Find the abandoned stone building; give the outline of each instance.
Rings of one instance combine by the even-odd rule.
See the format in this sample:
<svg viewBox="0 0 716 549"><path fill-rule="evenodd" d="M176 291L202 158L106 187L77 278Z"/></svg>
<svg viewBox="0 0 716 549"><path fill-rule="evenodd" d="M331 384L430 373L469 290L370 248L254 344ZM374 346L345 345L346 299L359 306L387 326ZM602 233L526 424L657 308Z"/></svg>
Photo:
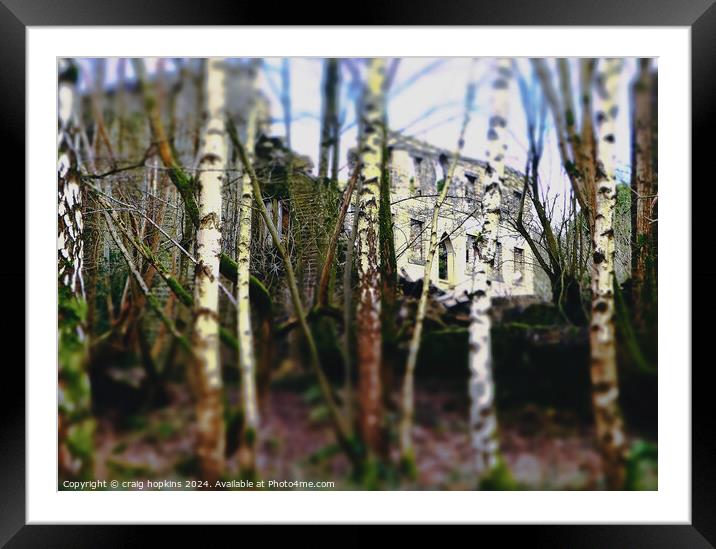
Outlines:
<svg viewBox="0 0 716 549"><path fill-rule="evenodd" d="M414 281L422 278L429 245L432 210L447 172L452 153L406 135L391 131L388 144L391 185L391 204L398 271L402 277ZM439 248L433 266L430 282L445 292L459 295L472 290L472 273L475 262L475 243L479 233L481 197L487 177L485 161L460 156L447 198L441 210L438 223ZM493 289L495 297L539 297L541 281L531 251L524 241L505 220L519 208L523 186L522 175L507 166L502 198L503 218L499 233ZM173 91L175 120L166 124L173 128L180 164L189 169L195 166L200 124L200 81L187 75L201 72L190 62L181 66L181 73L168 73L158 87ZM128 159L141 156L150 140L140 89L131 81L107 90L108 98L121 92L126 126L123 153ZM255 66L231 63L227 68L232 83L227 92L227 109L241 137L245 138L247 102L245 90L254 76ZM266 204L282 234L287 234L308 221L296 218L300 209L290 203L304 186L306 194L316 194L307 178L303 187L296 187L296 173L291 196L267 198ZM275 254L263 253L263 248L272 249L267 233L252 242L252 268L263 281L278 259ZM238 215L234 177L227 177L224 193L222 220L230 225L237 225ZM167 198L175 204L163 221L166 230L173 238L182 226L179 198L165 179ZM258 111L257 135L271 135L271 106L266 96L260 92L253 102ZM301 274L304 297L310 304L320 262L318 254L313 264L303 268ZM159 169L160 160L152 156L147 165L156 168L145 171L142 187L148 192L157 186L159 176L167 178ZM235 250L235 233L227 230L222 242L222 249L232 256ZM163 302L169 291L155 279L153 290ZM90 93L85 93L82 112L90 112ZM311 173L311 159L301 157L307 164L297 172ZM228 319L233 313L225 302L221 307ZM105 263L109 264L109 243L104 244ZM345 223L349 231L352 223L350 214ZM330 234L330 227L323 227L325 239ZM117 124L110 124L112 133L117 133ZM186 279L187 289L191 290L192 279ZM281 301L283 292L277 291L275 298ZM286 311L291 309L286 295ZM256 219L254 225L263 225Z"/></svg>
<svg viewBox="0 0 716 549"><path fill-rule="evenodd" d="M415 280L423 278L430 237L430 225L434 205L449 168L451 153L410 137L397 133L391 133L389 140L391 187L391 205L398 270L402 276ZM479 234L480 200L487 178L485 161L459 157L447 198L441 209L438 221L439 248L433 266L431 282L443 290L459 294L471 291L472 274L475 263L475 244ZM519 208L523 187L522 176L513 169L506 167L502 199L502 221L499 233L493 286L494 296L533 296L539 292L532 252L524 241L506 221Z"/></svg>

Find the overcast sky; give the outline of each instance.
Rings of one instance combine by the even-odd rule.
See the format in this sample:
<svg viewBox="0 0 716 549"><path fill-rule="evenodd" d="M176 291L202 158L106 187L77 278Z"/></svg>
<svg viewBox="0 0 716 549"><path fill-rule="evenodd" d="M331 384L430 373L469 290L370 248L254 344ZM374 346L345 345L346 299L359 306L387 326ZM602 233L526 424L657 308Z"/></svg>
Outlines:
<svg viewBox="0 0 716 549"><path fill-rule="evenodd" d="M402 58L399 63L388 101L388 121L390 127L450 151L455 149L463 113L465 92L470 74L471 58ZM292 147L301 154L310 156L316 164L319 142L323 59L317 58L290 58L290 90L293 120L291 131ZM494 74L495 60L491 58L480 58L473 73L478 85L474 108L467 131L464 152L465 156L484 160L491 91L490 84ZM634 59L625 59L618 95L619 114L617 120L616 153L617 179L628 183L630 171L629 88L637 66ZM517 85L513 80L510 89L506 165L523 171L527 149L526 120ZM562 168L549 113L544 155L541 166L541 185L564 197L570 186ZM257 84L270 100L274 135L284 135L283 114L280 98L281 78L281 58L267 58ZM344 68L342 72L341 108L343 127L341 138L341 174L346 177L347 150L355 145L357 136L354 105L356 87L350 88L350 73ZM533 77L528 59L519 59L517 63L521 73L529 80ZM108 82L116 79L116 60L110 60L107 67ZM577 60L571 60L576 96ZM365 60L356 59L352 62L364 74ZM148 71L153 72L157 59L147 59ZM173 63L167 62L167 70L173 70ZM128 77L131 77L131 64L128 64Z"/></svg>
<svg viewBox="0 0 716 549"><path fill-rule="evenodd" d="M472 60L468 58L445 58L441 59L403 58L399 64L388 103L389 126L451 151L455 149L464 110L464 99ZM292 110L296 118L292 125L292 146L301 153L317 158L320 126L322 59L295 58L290 61ZM470 124L467 129L464 156L485 159L487 128L489 117L491 82L494 71L494 59L479 59L474 75L478 88ZM635 60L626 58L617 102L620 107L616 135L617 142L616 161L619 179L629 182L630 149L629 108L628 88L635 72ZM528 143L525 116L516 82L512 82L510 90L506 164L522 172L525 164ZM542 185L549 184L552 190L563 194L569 183L562 168L549 114L547 118L548 127L541 169ZM261 79L260 85L270 98L276 118L272 133L283 135L285 130L279 116L282 111L278 92L280 88L280 59L267 59L265 72ZM350 74L343 70L343 85L342 107L346 108L344 127L354 122L355 116L352 99L346 97ZM356 143L357 129L354 125L342 133L341 160L345 165L348 149ZM528 79L532 78L529 60L522 59L517 61L521 72ZM574 79L578 75L576 60L572 60Z"/></svg>

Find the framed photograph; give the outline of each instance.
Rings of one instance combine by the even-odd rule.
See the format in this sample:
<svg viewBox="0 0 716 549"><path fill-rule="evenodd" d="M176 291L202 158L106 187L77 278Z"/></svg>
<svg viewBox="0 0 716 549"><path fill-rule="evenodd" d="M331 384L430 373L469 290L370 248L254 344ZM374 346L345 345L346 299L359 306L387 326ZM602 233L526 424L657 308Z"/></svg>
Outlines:
<svg viewBox="0 0 716 549"><path fill-rule="evenodd" d="M25 228L24 265L17 230L10 232L3 276L9 296L25 299L2 314L8 349L25 333L25 375L7 359L4 406L0 540L10 547L127 545L145 539L139 524L502 524L500 535L552 547L712 547L715 542L712 432L707 361L692 359L692 341L708 341L706 322L691 322L692 291L709 311L716 274L705 259L709 200L691 200L691 180L706 182L715 52L716 10L711 0L636 2L454 2L437 8L424 2L361 6L350 26L306 18L307 8L180 2L59 2L1 0L2 110L7 135L8 209Z"/></svg>

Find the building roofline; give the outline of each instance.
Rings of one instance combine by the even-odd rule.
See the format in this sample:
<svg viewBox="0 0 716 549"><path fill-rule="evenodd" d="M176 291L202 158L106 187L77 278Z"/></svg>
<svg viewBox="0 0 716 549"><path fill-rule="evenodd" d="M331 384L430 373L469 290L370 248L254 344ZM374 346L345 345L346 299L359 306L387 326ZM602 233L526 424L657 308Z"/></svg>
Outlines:
<svg viewBox="0 0 716 549"><path fill-rule="evenodd" d="M426 141L421 140L396 130L389 130L388 135L389 147L403 144L414 146L415 148L437 156L444 154L448 157L452 157L455 152L441 148ZM486 161L462 155L459 155L457 161L468 164L477 164L484 169L488 164ZM513 177L520 179L525 176L522 172L509 166L505 166L505 170ZM395 140L392 144L390 140Z"/></svg>

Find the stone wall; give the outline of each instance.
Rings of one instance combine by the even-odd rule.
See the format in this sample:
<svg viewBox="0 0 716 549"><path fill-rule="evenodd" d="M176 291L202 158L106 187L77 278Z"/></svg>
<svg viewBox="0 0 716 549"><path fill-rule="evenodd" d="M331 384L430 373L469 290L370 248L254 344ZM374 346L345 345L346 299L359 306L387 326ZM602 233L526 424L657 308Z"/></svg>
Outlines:
<svg viewBox="0 0 716 549"><path fill-rule="evenodd" d="M449 168L450 154L431 145L399 134L392 134L389 140L392 205L397 262L399 271L413 280L422 278L429 244L432 210L440 188ZM449 192L438 219L438 237L444 240L442 267L439 252L436 256L430 280L441 288L458 292L471 291L474 256L472 243L479 233L480 198L487 180L486 163L461 156L458 161ZM537 294L535 270L540 268L534 264L531 251L523 239L503 221L499 231L494 290L496 296L524 296ZM507 167L502 197L503 219L516 212L519 207L523 185L521 173ZM419 244L415 237L421 230L423 234ZM532 213L526 210L526 217Z"/></svg>

